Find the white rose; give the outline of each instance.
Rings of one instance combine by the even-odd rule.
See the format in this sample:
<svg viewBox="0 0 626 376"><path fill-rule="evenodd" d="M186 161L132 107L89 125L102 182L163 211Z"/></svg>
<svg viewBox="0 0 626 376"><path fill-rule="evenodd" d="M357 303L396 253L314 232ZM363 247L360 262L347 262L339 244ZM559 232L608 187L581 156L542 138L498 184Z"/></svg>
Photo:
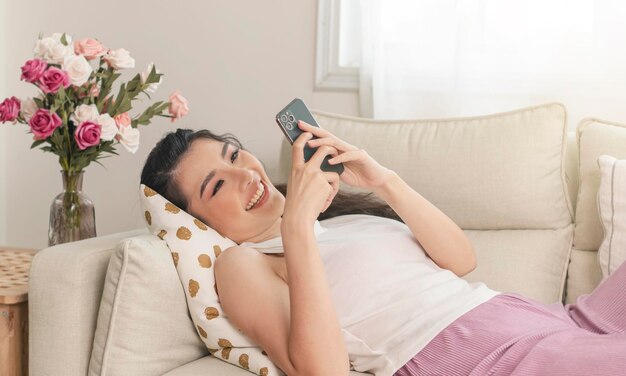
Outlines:
<svg viewBox="0 0 626 376"><path fill-rule="evenodd" d="M147 88L146 87L146 91L150 93L154 93L155 92L162 81L162 76L160 76L158 82L149 84ZM142 84L143 83L145 83L154 65L154 63L150 63L146 71L140 74ZM156 72L160 74L160 72L157 68Z"/></svg>
<svg viewBox="0 0 626 376"><path fill-rule="evenodd" d="M23 118L28 122L32 116L38 109L38 107L36 103L32 98L28 97L28 98L22 101L21 104L21 113Z"/></svg>
<svg viewBox="0 0 626 376"><path fill-rule="evenodd" d="M117 125L115 125L115 120L108 114L102 114L96 119L96 123L100 124L102 128L102 132L100 134L100 139L106 141L110 141L114 139L117 132Z"/></svg>
<svg viewBox="0 0 626 376"><path fill-rule="evenodd" d="M130 126L126 126L120 128L118 133L115 138L117 140L125 147L127 151L133 154L137 151L139 145L139 141L140 135L139 130Z"/></svg>
<svg viewBox="0 0 626 376"><path fill-rule="evenodd" d="M62 64L65 58L66 57L75 55L71 37L66 34L66 39L67 45L63 45L61 41L62 33L56 33L51 37L43 38L37 41L34 50L34 56L37 58L43 59L49 63L58 64Z"/></svg>
<svg viewBox="0 0 626 376"><path fill-rule="evenodd" d="M58 43L57 41L52 38L48 37L37 40L34 50L34 56L35 58L44 59L44 58L48 53L48 52L52 47Z"/></svg>
<svg viewBox="0 0 626 376"><path fill-rule="evenodd" d="M80 86L84 84L89 78L93 70L91 66L83 55L74 55L65 57L62 67L63 70L67 72L70 79L72 85L76 86Z"/></svg>
<svg viewBox="0 0 626 376"><path fill-rule="evenodd" d="M89 105L85 104L82 104L75 109L74 113L70 116L70 120L72 120L75 125L79 125L83 122L88 121L96 122L100 114L99 113L96 105L94 104Z"/></svg>
<svg viewBox="0 0 626 376"><path fill-rule="evenodd" d="M128 51L122 48L114 50L109 50L107 54L104 56L104 60L113 68L115 69L134 68L135 64L135 60L131 57Z"/></svg>

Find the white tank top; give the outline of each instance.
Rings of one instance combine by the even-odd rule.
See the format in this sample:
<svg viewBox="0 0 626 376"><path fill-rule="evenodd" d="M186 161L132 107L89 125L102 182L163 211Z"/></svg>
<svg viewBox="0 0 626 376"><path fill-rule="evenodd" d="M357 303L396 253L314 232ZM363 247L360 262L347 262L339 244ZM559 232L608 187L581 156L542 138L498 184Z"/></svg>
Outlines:
<svg viewBox="0 0 626 376"><path fill-rule="evenodd" d="M353 369L360 372L370 372L377 376L390 376L406 363L443 329L465 313L499 293L490 289L482 283L469 283L448 270L440 268L427 256L406 225L391 219L365 215L346 215L315 223L315 232L332 298L342 329L342 333ZM265 253L282 252L282 238L275 238L261 243L242 243Z"/></svg>

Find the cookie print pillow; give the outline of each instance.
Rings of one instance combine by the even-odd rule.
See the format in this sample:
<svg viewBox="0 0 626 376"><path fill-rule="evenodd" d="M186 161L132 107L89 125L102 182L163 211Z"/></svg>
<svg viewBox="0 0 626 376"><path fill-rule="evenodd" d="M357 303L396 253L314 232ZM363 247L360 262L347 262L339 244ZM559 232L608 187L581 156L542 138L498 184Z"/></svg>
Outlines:
<svg viewBox="0 0 626 376"><path fill-rule="evenodd" d="M198 334L212 355L258 375L284 375L270 360L257 345L232 326L220 305L216 289L213 266L216 258L226 249L237 244L231 240L223 237L200 221L171 203L152 189L142 184L140 188L142 208L150 232L166 242L171 252L173 261L185 290L187 305Z"/></svg>

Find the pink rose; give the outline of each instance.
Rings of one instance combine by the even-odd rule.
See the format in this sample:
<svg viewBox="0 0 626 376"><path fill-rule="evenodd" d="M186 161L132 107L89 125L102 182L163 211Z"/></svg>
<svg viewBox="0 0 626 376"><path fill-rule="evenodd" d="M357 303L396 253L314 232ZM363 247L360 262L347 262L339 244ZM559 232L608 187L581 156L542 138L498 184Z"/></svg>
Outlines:
<svg viewBox="0 0 626 376"><path fill-rule="evenodd" d="M94 39L90 38L85 38L85 39L74 41L74 52L78 55L82 55L88 60L92 60L97 58L105 54L107 50L100 42Z"/></svg>
<svg viewBox="0 0 626 376"><path fill-rule="evenodd" d="M0 122L15 121L19 115L21 104L20 100L13 96L6 99L0 103Z"/></svg>
<svg viewBox="0 0 626 376"><path fill-rule="evenodd" d="M32 83L37 82L42 76L46 70L48 64L44 60L38 59L33 59L27 61L21 68L22 74L20 79Z"/></svg>
<svg viewBox="0 0 626 376"><path fill-rule="evenodd" d="M131 119L127 111L114 117L115 122L119 130L120 129L121 130L131 125Z"/></svg>
<svg viewBox="0 0 626 376"><path fill-rule="evenodd" d="M56 93L62 85L65 89L70 86L70 78L66 72L54 66L50 66L44 73L41 77L39 81L39 86L45 94L52 93Z"/></svg>
<svg viewBox="0 0 626 376"><path fill-rule="evenodd" d="M51 113L46 109L38 109L35 113L31 118L29 122L30 127L31 131L34 135L36 140L42 140L46 138L52 134L56 128L62 125L62 121L59 116L55 113Z"/></svg>
<svg viewBox="0 0 626 376"><path fill-rule="evenodd" d="M80 124L75 130L74 137L79 149L82 150L100 143L101 129L100 125L92 121L85 121Z"/></svg>
<svg viewBox="0 0 626 376"><path fill-rule="evenodd" d="M187 99L182 96L178 90L176 90L169 96L169 106L168 110L170 115L172 115L172 122L179 119L188 114L189 108Z"/></svg>

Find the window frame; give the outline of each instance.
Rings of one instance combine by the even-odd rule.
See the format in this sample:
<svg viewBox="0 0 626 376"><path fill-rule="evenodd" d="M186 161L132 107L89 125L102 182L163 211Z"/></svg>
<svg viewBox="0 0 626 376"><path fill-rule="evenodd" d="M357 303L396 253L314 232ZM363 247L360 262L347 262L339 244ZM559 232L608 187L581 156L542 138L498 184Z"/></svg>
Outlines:
<svg viewBox="0 0 626 376"><path fill-rule="evenodd" d="M317 34L316 55L315 90L322 91L359 91L359 69L354 67L341 67L339 64L339 40L340 0L318 0Z"/></svg>

